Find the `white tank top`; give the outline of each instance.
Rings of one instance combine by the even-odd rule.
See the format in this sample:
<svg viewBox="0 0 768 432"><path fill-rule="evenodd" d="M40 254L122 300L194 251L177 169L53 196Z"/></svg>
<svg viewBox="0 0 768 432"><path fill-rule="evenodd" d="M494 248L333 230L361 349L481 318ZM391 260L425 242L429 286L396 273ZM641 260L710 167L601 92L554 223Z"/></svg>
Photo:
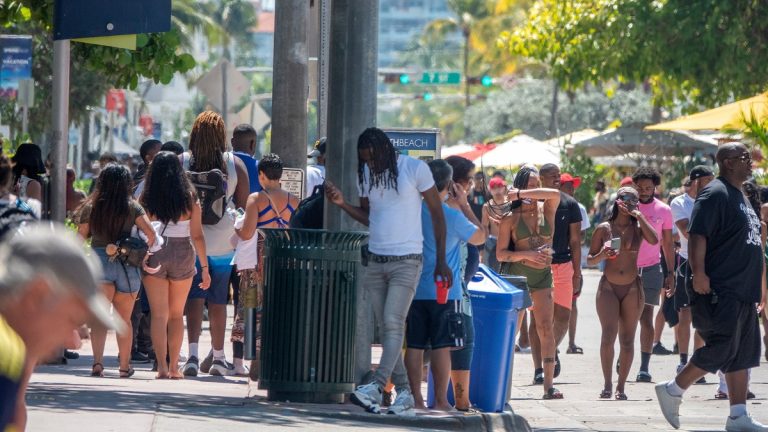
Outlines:
<svg viewBox="0 0 768 432"><path fill-rule="evenodd" d="M177 223L170 223L165 226L161 232L163 236L170 238L183 238L190 237L191 233L190 228L191 220L184 220Z"/></svg>
<svg viewBox="0 0 768 432"><path fill-rule="evenodd" d="M233 254L234 248L230 241L230 239L234 233L234 222L226 213L216 225L202 225L205 238L206 252L208 256L225 256ZM237 171L236 170L234 156L231 152L225 152L223 156L227 166L227 197L228 207L234 208L234 206L232 198L235 192L238 181ZM190 157L187 152L182 155L182 162L185 170L189 170L189 161Z"/></svg>

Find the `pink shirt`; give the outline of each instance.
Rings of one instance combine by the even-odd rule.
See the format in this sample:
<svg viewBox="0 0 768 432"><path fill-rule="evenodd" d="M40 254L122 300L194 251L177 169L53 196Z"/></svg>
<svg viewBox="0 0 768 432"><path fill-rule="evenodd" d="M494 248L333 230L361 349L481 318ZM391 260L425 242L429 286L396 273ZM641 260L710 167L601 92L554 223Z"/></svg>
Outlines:
<svg viewBox="0 0 768 432"><path fill-rule="evenodd" d="M647 204L639 203L638 208L656 232L659 240L656 245L651 245L643 239L639 250L637 264L640 268L660 264L660 258L663 230L672 230L673 226L673 222L672 213L670 207L658 199L654 199L652 202Z"/></svg>

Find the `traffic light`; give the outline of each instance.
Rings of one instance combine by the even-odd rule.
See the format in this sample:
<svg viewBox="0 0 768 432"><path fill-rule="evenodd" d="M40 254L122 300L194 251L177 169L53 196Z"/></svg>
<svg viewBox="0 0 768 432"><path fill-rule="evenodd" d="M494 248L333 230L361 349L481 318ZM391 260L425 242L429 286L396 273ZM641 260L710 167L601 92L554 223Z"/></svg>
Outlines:
<svg viewBox="0 0 768 432"><path fill-rule="evenodd" d="M399 80L400 84L405 85L410 83L410 76L407 74L400 74L399 76Z"/></svg>
<svg viewBox="0 0 768 432"><path fill-rule="evenodd" d="M416 94L414 95L414 99L419 100L423 100L427 102L428 102L434 99L434 94L430 92L425 92L421 94Z"/></svg>
<svg viewBox="0 0 768 432"><path fill-rule="evenodd" d="M382 74L384 83L387 84L394 84L407 85L411 83L411 79L409 74L405 73L394 73L388 72Z"/></svg>
<svg viewBox="0 0 768 432"><path fill-rule="evenodd" d="M482 86L486 87L490 87L493 83L493 78L487 75L485 75L481 78L481 82Z"/></svg>

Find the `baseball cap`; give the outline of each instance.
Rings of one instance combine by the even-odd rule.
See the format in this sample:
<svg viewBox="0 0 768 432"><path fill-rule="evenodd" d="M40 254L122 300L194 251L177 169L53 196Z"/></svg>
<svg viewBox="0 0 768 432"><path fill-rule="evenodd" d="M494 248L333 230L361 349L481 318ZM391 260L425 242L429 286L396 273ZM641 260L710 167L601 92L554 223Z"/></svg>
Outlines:
<svg viewBox="0 0 768 432"><path fill-rule="evenodd" d="M580 186L581 182L582 181L580 177L575 177L568 173L563 173L560 177L560 184L564 183L573 182L574 189L578 188Z"/></svg>
<svg viewBox="0 0 768 432"><path fill-rule="evenodd" d="M715 174L713 170L709 167L704 165L698 165L693 168L690 173L689 178L692 181L704 177L714 176Z"/></svg>
<svg viewBox="0 0 768 432"><path fill-rule="evenodd" d="M40 224L28 225L21 229L11 238L0 244L0 262L5 263L0 268L0 296L3 296L3 286L14 286L28 281L31 275L40 275L53 282L58 282L62 288L84 300L92 316L107 328L122 333L127 329L125 323L117 317L113 318L110 312L111 304L102 293L99 286L103 278L102 266L95 254L86 255L82 242L78 240L73 232L58 224Z"/></svg>
<svg viewBox="0 0 768 432"><path fill-rule="evenodd" d="M506 184L504 180L500 178L496 177L494 177L489 181L488 185L489 189L494 189L502 187L506 187Z"/></svg>
<svg viewBox="0 0 768 432"><path fill-rule="evenodd" d="M621 186L628 186L633 184L633 181L631 177L626 177L622 179L620 183Z"/></svg>
<svg viewBox="0 0 768 432"><path fill-rule="evenodd" d="M319 156L324 155L326 151L326 143L327 139L326 137L322 137L322 138L316 141L314 145L313 150L308 154L308 158L311 158Z"/></svg>

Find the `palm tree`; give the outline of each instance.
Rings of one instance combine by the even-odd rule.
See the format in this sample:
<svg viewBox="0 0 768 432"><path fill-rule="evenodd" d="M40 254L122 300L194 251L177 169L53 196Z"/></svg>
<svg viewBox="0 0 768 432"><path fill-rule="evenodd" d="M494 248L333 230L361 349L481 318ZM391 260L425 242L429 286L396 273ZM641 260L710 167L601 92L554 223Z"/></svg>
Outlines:
<svg viewBox="0 0 768 432"><path fill-rule="evenodd" d="M525 20L525 12L530 4L530 0L447 0L448 7L455 13L454 17L438 19L427 24L424 33L426 37L434 38L444 41L448 35L460 32L463 38L463 73L465 81L465 106L470 106L470 84L468 79L470 67L483 68L487 71L509 73L514 65L511 58L505 58L507 52L497 46L496 41L501 31ZM475 53L474 57L470 57L471 53Z"/></svg>

